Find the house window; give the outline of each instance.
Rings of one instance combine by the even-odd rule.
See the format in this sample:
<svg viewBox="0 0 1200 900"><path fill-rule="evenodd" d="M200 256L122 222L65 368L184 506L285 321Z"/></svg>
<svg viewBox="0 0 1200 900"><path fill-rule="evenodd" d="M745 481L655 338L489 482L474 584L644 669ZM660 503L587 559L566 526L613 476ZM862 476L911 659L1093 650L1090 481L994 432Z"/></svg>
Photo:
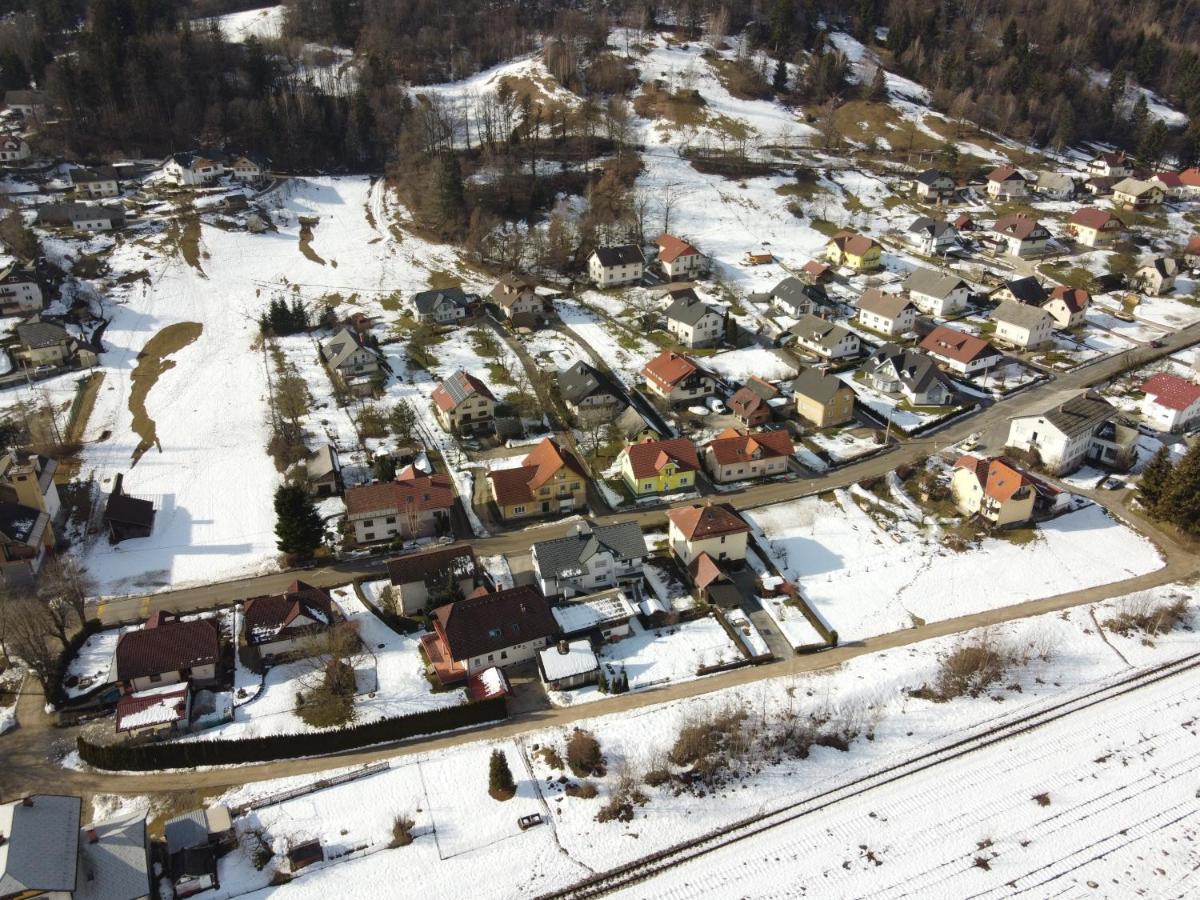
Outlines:
<svg viewBox="0 0 1200 900"><path fill-rule="evenodd" d="M385 524L395 524L397 517L391 516L385 519Z"/></svg>
<svg viewBox="0 0 1200 900"><path fill-rule="evenodd" d="M372 532L364 534L364 541L371 541L375 539L375 534Z"/></svg>
<svg viewBox="0 0 1200 900"><path fill-rule="evenodd" d="M518 506L513 509L514 514L523 514L526 510L525 506Z"/></svg>
<svg viewBox="0 0 1200 900"><path fill-rule="evenodd" d="M162 682L162 674L150 674L148 680L152 683Z"/></svg>
<svg viewBox="0 0 1200 900"><path fill-rule="evenodd" d="M363 525L368 527L373 525L373 519L367 519L362 522Z"/></svg>
<svg viewBox="0 0 1200 900"><path fill-rule="evenodd" d="M503 660L507 659L507 651L502 651L501 654L501 659Z"/></svg>
<svg viewBox="0 0 1200 900"><path fill-rule="evenodd" d="M494 654L489 654L488 657L488 662L493 662L494 660Z"/></svg>

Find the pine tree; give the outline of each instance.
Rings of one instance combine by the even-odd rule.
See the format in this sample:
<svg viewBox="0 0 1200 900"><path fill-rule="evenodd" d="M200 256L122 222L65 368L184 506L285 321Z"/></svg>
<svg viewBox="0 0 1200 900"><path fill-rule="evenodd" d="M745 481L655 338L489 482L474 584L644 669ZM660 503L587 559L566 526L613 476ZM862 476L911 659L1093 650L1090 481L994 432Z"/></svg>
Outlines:
<svg viewBox="0 0 1200 900"><path fill-rule="evenodd" d="M789 48L792 42L794 34L795 14L793 0L775 0L770 20L770 36L772 45L777 53Z"/></svg>
<svg viewBox="0 0 1200 900"><path fill-rule="evenodd" d="M324 539L324 526L312 500L302 486L294 484L283 484L276 490L274 501L274 506L277 518L275 529L278 549L283 553L301 558L310 558Z"/></svg>
<svg viewBox="0 0 1200 900"><path fill-rule="evenodd" d="M452 152L444 155L438 168L436 190L438 213L444 228L450 231L457 231L461 226L465 218L466 209L465 196L461 169L456 155Z"/></svg>
<svg viewBox="0 0 1200 900"><path fill-rule="evenodd" d="M882 66L876 66L875 72L868 93L868 99L877 102L886 102L888 98L888 92L885 72Z"/></svg>
<svg viewBox="0 0 1200 900"><path fill-rule="evenodd" d="M389 422L392 432L399 441L406 443L412 440L413 432L415 425L415 414L411 406L405 401L399 401L393 409L389 418Z"/></svg>
<svg viewBox="0 0 1200 900"><path fill-rule="evenodd" d="M289 312L288 320L289 320L290 333L294 333L308 330L309 325L308 314L301 301L298 298L293 300Z"/></svg>
<svg viewBox="0 0 1200 900"><path fill-rule="evenodd" d="M1187 533L1200 533L1200 442L1190 448L1180 463L1173 469L1157 506L1160 516Z"/></svg>
<svg viewBox="0 0 1200 900"><path fill-rule="evenodd" d="M373 474L375 479L380 482L390 482L396 479L396 464L394 459L389 455L382 455L377 458L373 466Z"/></svg>
<svg viewBox="0 0 1200 900"><path fill-rule="evenodd" d="M499 801L505 801L511 799L516 794L516 786L505 755L500 749L493 749L489 765L489 796Z"/></svg>
<svg viewBox="0 0 1200 900"><path fill-rule="evenodd" d="M781 58L777 60L773 75L772 84L774 90L778 93L783 93L787 91L788 83L788 70L787 65L784 60Z"/></svg>
<svg viewBox="0 0 1200 900"><path fill-rule="evenodd" d="M1141 476L1138 487L1138 498L1142 505L1151 515L1155 515L1161 499L1174 470L1167 447L1163 445L1147 465Z"/></svg>

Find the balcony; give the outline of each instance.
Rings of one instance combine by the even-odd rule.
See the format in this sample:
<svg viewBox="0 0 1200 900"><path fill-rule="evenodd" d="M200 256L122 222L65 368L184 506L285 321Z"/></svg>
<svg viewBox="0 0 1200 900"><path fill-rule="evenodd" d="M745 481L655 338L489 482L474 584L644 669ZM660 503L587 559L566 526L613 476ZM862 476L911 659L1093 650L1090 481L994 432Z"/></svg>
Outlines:
<svg viewBox="0 0 1200 900"><path fill-rule="evenodd" d="M422 648L429 660L434 673L443 685L448 686L461 683L467 680L468 674L465 666L451 658L447 650L436 633L429 633L421 636L420 643Z"/></svg>

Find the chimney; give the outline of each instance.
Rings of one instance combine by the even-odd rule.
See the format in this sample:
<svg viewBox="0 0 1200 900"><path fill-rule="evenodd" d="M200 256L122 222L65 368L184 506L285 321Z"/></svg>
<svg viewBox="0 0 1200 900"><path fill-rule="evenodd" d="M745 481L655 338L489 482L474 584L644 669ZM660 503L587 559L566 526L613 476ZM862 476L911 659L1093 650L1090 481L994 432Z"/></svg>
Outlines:
<svg viewBox="0 0 1200 900"><path fill-rule="evenodd" d="M89 844L94 844L98 843L99 838L97 833L94 828L89 828L86 833L86 839Z"/></svg>
<svg viewBox="0 0 1200 900"><path fill-rule="evenodd" d="M123 473L118 473L114 478L112 493L115 496L121 496L123 492Z"/></svg>
<svg viewBox="0 0 1200 900"><path fill-rule="evenodd" d="M558 643L557 647L559 655L567 655L569 652L569 642L565 639L561 639Z"/></svg>
<svg viewBox="0 0 1200 900"><path fill-rule="evenodd" d="M24 807L31 807L35 804L32 796L24 796L21 801L21 805Z"/></svg>

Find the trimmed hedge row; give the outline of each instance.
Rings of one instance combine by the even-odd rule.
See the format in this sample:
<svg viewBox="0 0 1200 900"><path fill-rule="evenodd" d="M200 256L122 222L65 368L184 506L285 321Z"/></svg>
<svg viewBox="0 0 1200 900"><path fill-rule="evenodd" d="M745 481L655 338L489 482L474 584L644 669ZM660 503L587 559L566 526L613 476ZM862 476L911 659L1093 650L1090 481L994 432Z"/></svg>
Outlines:
<svg viewBox="0 0 1200 900"><path fill-rule="evenodd" d="M122 771L142 771L203 766L257 763L289 758L324 755L501 720L507 717L506 699L501 697L371 722L343 729L310 733L273 735L242 740L221 740L133 745L128 744L96 745L79 736L77 746L82 760L95 768Z"/></svg>

